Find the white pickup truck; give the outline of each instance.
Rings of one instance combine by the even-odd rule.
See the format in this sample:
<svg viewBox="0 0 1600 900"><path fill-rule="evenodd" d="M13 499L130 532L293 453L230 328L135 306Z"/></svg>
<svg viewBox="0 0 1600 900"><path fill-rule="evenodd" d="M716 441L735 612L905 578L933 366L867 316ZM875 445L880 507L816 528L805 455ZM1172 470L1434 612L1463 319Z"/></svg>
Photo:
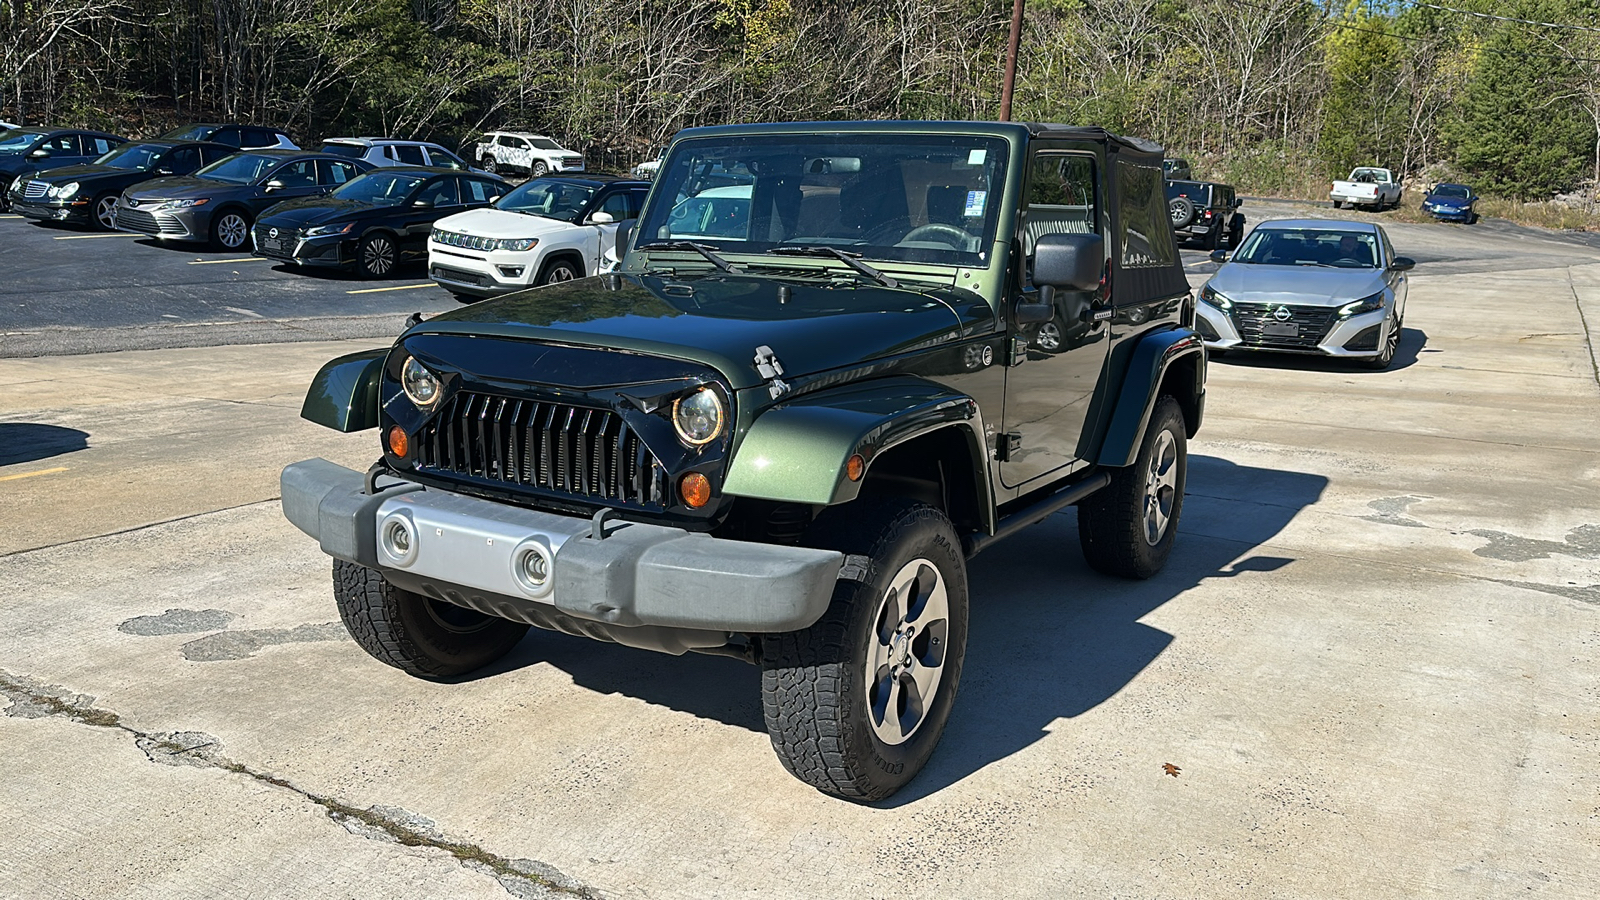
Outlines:
<svg viewBox="0 0 1600 900"><path fill-rule="evenodd" d="M1359 167L1352 170L1347 180L1333 181L1329 195L1335 209L1343 208L1347 204L1352 207L1368 207L1375 210L1399 206L1402 187L1389 168Z"/></svg>

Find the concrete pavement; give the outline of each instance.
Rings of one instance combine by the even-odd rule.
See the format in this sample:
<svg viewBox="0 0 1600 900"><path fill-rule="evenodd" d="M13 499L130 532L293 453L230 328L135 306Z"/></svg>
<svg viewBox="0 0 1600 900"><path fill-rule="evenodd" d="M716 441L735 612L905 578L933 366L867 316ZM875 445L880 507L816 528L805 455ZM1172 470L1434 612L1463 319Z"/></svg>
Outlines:
<svg viewBox="0 0 1600 900"><path fill-rule="evenodd" d="M374 662L340 633L324 556L282 519L275 501L277 468L310 454L361 467L375 455L373 434L337 435L296 419L302 388L323 359L368 345L354 341L0 361L1 692L0 897L282 896L933 897L1589 897L1600 878L1600 490L1600 383L1587 333L1600 319L1600 253L1559 241L1521 242L1459 228L1391 226L1399 251L1419 258L1398 365L1380 374L1324 362L1231 356L1212 365L1207 424L1194 444L1179 547L1160 577L1134 584L1093 575L1078 557L1072 515L1056 516L974 561L971 642L959 703L930 768L885 806L856 806L816 794L784 774L762 734L756 670L725 658L660 656L537 631L489 673L453 684L419 682Z"/></svg>

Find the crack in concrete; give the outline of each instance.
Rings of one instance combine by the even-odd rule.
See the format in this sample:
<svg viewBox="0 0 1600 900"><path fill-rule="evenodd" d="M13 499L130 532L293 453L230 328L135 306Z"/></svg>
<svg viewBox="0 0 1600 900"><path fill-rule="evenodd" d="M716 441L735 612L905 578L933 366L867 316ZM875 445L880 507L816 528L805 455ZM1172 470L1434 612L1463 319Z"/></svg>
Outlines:
<svg viewBox="0 0 1600 900"><path fill-rule="evenodd" d="M0 559L31 553L35 553L92 541L134 533L166 525L211 515L280 501L280 496L275 496L266 499L183 515L95 535L74 538L36 547L0 552Z"/></svg>
<svg viewBox="0 0 1600 900"><path fill-rule="evenodd" d="M86 726L118 730L133 736L136 747L154 764L220 769L291 792L322 808L329 819L356 836L406 846L438 849L449 853L463 867L495 879L508 894L521 900L599 900L598 894L552 867L533 860L499 856L475 844L454 840L443 834L431 820L397 807L377 805L360 809L300 787L283 778L250 768L223 755L221 741L207 733L190 731L146 733L125 724L117 713L94 706L95 698L0 669L0 696L12 701L0 714L23 719L58 717Z"/></svg>

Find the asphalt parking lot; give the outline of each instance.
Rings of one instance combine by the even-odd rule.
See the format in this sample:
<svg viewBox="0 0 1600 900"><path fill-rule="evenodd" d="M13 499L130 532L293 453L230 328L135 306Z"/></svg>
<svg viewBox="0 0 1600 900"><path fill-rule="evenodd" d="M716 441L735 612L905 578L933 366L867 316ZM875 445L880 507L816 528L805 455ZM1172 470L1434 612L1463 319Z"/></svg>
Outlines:
<svg viewBox="0 0 1600 900"><path fill-rule="evenodd" d="M858 806L813 793L782 771L761 729L757 670L726 658L663 656L536 631L490 672L452 684L421 683L376 663L345 637L331 598L327 558L280 516L277 471L310 455L361 468L375 455L373 434L339 435L296 418L306 381L327 357L374 345L407 312L455 305L431 288L351 296L363 284L280 273L265 263L188 266L211 255L110 237L122 262L81 262L95 297L77 297L53 239L0 219L3 350L0 361L0 706L0 895L23 897L784 897L1591 897L1600 878L1600 408L1600 250L1579 239L1508 227L1388 225L1398 252L1417 258L1400 353L1392 370L1374 373L1331 362L1232 355L1211 365L1206 426L1194 442L1179 545L1162 575L1138 584L1096 576L1079 558L1073 516L1058 515L974 560L971 636L960 701L928 770L886 805ZM166 314L226 322L224 304L260 313L269 344L188 346ZM353 320L375 333L286 340L271 317ZM148 282L113 284L135 255L162 260ZM1184 252L1195 285L1215 265ZM1252 204L1251 220L1305 211ZM193 332L213 344L238 344L215 326Z"/></svg>

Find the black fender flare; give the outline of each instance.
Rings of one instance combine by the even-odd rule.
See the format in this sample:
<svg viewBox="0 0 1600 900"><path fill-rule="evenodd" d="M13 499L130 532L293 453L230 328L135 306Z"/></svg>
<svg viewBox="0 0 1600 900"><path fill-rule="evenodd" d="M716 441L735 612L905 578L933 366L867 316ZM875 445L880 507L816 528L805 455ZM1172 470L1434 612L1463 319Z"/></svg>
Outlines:
<svg viewBox="0 0 1600 900"><path fill-rule="evenodd" d="M1135 461L1149 418L1171 375L1176 375L1179 386L1175 397L1183 408L1190 436L1198 430L1203 413L1206 358L1202 338L1190 328L1173 328L1147 334L1139 339L1131 354L1107 425L1094 458L1101 466L1124 467Z"/></svg>

